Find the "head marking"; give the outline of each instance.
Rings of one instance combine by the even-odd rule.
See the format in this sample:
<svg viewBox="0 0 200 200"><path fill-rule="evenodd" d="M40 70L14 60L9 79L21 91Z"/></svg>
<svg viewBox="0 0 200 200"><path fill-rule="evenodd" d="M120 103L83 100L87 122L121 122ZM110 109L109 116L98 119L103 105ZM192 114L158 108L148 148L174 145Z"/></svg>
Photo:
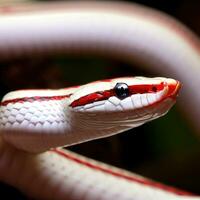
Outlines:
<svg viewBox="0 0 200 200"><path fill-rule="evenodd" d="M163 82L155 84L142 84L128 85L127 83L121 82L117 82L114 87L108 90L103 90L94 92L81 97L73 101L70 105L72 108L80 106L84 106L84 105L100 101L109 99L110 97L115 96L119 98L119 99L123 99L135 94L155 93L160 91L163 90L166 84L166 83Z"/></svg>

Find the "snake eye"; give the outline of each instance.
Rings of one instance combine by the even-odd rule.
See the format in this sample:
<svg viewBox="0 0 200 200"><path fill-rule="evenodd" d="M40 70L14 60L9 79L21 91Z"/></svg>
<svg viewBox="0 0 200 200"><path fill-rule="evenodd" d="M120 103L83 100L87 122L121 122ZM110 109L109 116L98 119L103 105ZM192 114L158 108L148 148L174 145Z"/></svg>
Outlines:
<svg viewBox="0 0 200 200"><path fill-rule="evenodd" d="M127 84L123 83L117 83L114 88L115 94L116 94L118 98L122 99L128 97L129 95L129 88Z"/></svg>

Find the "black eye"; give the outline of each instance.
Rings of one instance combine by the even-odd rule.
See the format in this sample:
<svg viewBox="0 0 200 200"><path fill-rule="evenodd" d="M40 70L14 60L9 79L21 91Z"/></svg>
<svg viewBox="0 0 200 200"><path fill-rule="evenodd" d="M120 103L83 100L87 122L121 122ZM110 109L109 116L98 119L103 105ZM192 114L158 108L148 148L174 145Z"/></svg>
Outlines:
<svg viewBox="0 0 200 200"><path fill-rule="evenodd" d="M114 88L115 94L116 94L118 98L122 99L128 97L129 95L129 89L127 84L123 83L117 83Z"/></svg>

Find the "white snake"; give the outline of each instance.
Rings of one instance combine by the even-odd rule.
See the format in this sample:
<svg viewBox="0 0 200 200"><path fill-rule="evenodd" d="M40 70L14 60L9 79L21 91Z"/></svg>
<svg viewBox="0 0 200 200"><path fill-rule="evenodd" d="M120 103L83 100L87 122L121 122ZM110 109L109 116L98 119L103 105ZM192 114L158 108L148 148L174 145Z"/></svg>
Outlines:
<svg viewBox="0 0 200 200"><path fill-rule="evenodd" d="M139 176L83 157L70 152L57 149L53 149L44 153L39 153L54 147L73 144L96 138L108 136L142 124L166 113L174 103L180 85L178 81L172 79L160 78L129 77L95 82L74 88L55 90L27 90L12 92L6 95L2 100L0 114L0 127L2 139L0 148L0 179L16 187L32 198L41 199L83 199L90 200L97 199L144 200L148 199L163 200L200 199L183 192L154 182ZM2 7L0 19L0 54L3 59L35 53L49 52L57 50L62 50L81 53L88 52L120 56L129 61L139 62L168 75L173 74L175 78L183 82L186 89L182 94L181 101L184 108L190 115L198 132L200 124L195 121L200 115L198 103L200 99L200 93L195 93L200 81L198 77L200 58L199 49L199 40L185 27L169 17L156 11L136 5L116 3L98 2L75 3L58 4L56 9L52 10L55 6L37 5L14 7ZM189 98L194 109L187 110L187 102Z"/></svg>

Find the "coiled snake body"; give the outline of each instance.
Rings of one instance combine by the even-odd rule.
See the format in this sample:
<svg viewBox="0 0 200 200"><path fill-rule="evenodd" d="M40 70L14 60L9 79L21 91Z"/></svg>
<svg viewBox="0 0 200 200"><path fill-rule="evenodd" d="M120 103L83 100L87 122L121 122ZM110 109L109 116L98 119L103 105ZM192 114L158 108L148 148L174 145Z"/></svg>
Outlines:
<svg viewBox="0 0 200 200"><path fill-rule="evenodd" d="M118 199L122 200L127 199L139 200L148 199L162 200L175 199L200 199L183 192L154 182L139 176L89 159L64 150L52 148L74 144L97 138L109 136L140 125L164 115L173 105L180 86L179 82L173 79L161 78L128 77L99 81L80 86L67 89L53 90L23 90L9 93L3 98L0 109L0 129L2 138L0 156L0 179L16 187L32 198L47 199ZM83 49L93 53L119 55L124 59L143 63L150 66L154 69L166 74L172 74L183 82L188 91L183 92L181 101L184 106L184 99L193 96L195 88L199 86L198 80L192 82L188 79L196 77L200 58L198 49L199 41L189 30L174 20L160 13L137 5L106 3L79 2L75 3L61 4L54 10L41 11L46 5L10 8L9 16L3 7L0 22L0 52L2 59L6 59L10 56L19 56L33 52L39 52L61 50L83 53ZM200 95L196 93L196 97L191 99L193 106L198 105ZM192 119L200 113L197 106L190 115ZM190 66L190 73L185 73ZM199 124L194 123L197 129ZM26 12L31 8L32 12ZM23 173L18 172L23 169Z"/></svg>

